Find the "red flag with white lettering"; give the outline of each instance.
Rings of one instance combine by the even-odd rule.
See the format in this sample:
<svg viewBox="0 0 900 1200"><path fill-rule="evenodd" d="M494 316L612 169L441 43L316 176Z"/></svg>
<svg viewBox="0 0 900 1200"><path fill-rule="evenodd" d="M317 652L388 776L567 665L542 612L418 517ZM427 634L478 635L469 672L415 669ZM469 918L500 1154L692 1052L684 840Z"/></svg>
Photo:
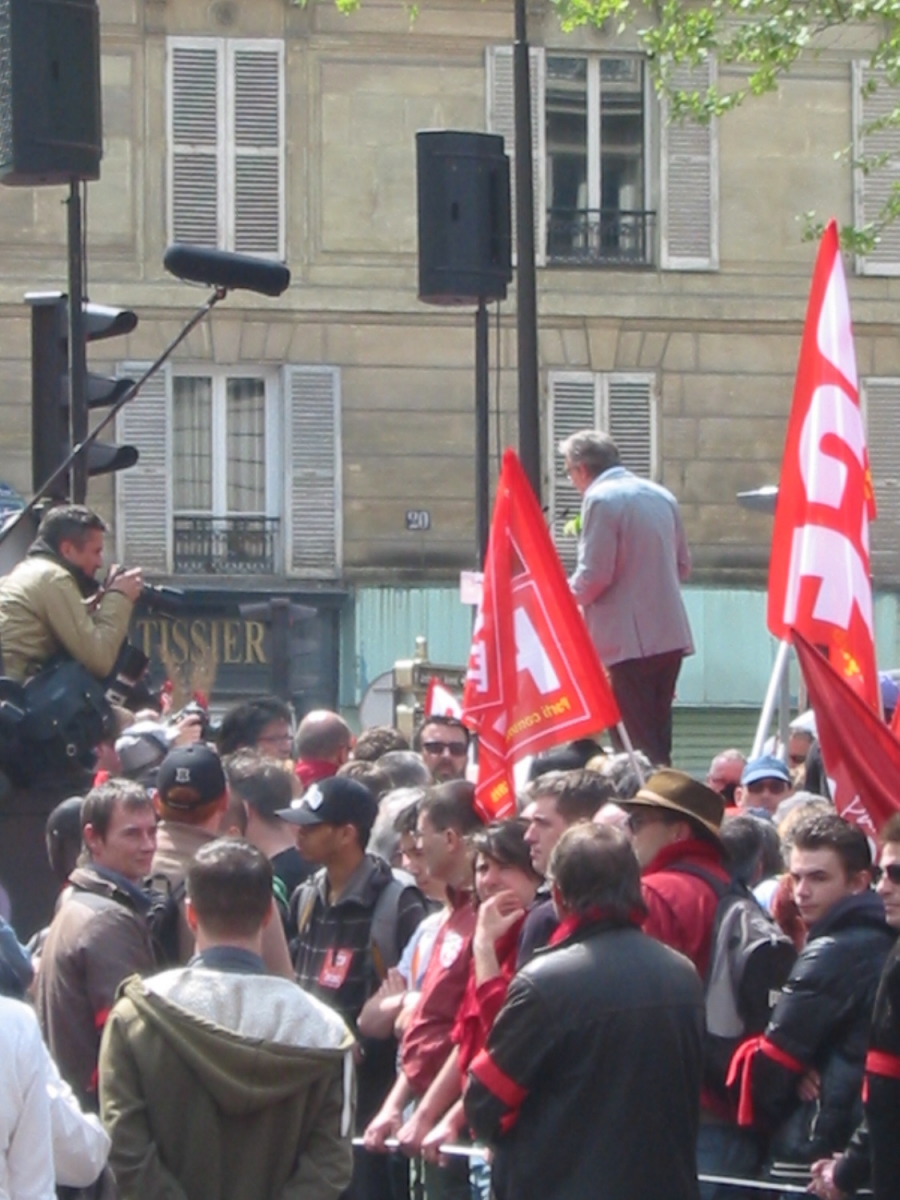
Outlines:
<svg viewBox="0 0 900 1200"><path fill-rule="evenodd" d="M506 450L498 486L484 576L483 595L476 620L463 703L463 721L479 735L479 776L475 801L489 820L515 812L515 800L511 774L514 760L557 744L594 734L619 722L618 707L582 618L572 596L536 500L514 451Z"/></svg>
<svg viewBox="0 0 900 1200"><path fill-rule="evenodd" d="M775 637L788 638L791 627L827 652L830 663L878 714L880 698L875 659L868 526L876 514L859 393L848 298L835 220L826 227L815 264L779 483L769 572L768 627Z"/></svg>
<svg viewBox="0 0 900 1200"><path fill-rule="evenodd" d="M461 704L454 693L436 677L432 676L429 681L424 707L424 714L428 716L442 716L460 719L462 714Z"/></svg>
<svg viewBox="0 0 900 1200"><path fill-rule="evenodd" d="M900 811L900 741L857 692L795 628L793 641L816 717L816 727L824 764L837 812L873 836L889 817Z"/></svg>

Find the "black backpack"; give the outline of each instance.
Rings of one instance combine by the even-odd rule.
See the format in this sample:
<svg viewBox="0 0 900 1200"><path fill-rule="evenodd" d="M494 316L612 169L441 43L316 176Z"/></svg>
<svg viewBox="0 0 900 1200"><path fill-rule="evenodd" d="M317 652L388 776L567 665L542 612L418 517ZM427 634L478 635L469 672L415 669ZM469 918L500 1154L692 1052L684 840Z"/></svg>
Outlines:
<svg viewBox="0 0 900 1200"><path fill-rule="evenodd" d="M762 907L747 886L735 879L726 883L701 867L687 864L673 864L669 869L692 875L704 881L716 895L718 901L711 937L709 962L704 981L706 1004L706 1033L704 1057L704 1081L707 1087L723 1097L727 1096L725 1081L733 1052L746 1037L764 1032L775 1000L789 975L797 955L793 943Z"/></svg>
<svg viewBox="0 0 900 1200"><path fill-rule="evenodd" d="M166 876L156 875L149 880L148 894L151 902L147 917L157 963L160 968L180 965L179 947L181 922L181 908L186 892L185 880L181 880L173 888Z"/></svg>

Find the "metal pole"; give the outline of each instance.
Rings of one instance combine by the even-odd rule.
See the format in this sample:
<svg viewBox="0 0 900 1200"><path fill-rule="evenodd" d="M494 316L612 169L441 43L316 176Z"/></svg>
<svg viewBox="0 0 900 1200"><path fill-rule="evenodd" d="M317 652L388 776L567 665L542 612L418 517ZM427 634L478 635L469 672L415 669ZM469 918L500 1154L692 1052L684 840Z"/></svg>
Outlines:
<svg viewBox="0 0 900 1200"><path fill-rule="evenodd" d="M135 397L143 386L169 358L174 351L189 335L218 302L225 298L227 291L223 288L218 288L211 296L194 314L182 329L134 384L106 413L104 417L87 436L83 443L73 448L65 460L35 493L27 505L0 530L0 544L34 511L43 496L56 495L54 489L58 482L65 477L75 461L85 455L88 448L112 422L125 405Z"/></svg>
<svg viewBox="0 0 900 1200"><path fill-rule="evenodd" d="M518 394L519 455L524 471L540 504L541 494L540 418L538 386L537 311L535 263L533 174L530 76L526 18L526 0L515 0L514 80L516 205Z"/></svg>
<svg viewBox="0 0 900 1200"><path fill-rule="evenodd" d="M79 179L71 179L68 201L68 350L69 398L71 441L73 449L85 441L88 431L88 414L86 390L86 363L84 321L82 222L80 183ZM88 473L87 454L81 454L72 463L71 497L75 504L84 504L86 500Z"/></svg>
<svg viewBox="0 0 900 1200"><path fill-rule="evenodd" d="M489 527L489 364L488 313L484 298L479 300L475 318L476 351L475 366L476 393L475 398L475 454L476 536L479 569L483 569L487 550Z"/></svg>
<svg viewBox="0 0 900 1200"><path fill-rule="evenodd" d="M751 757L755 758L762 754L762 749L778 696L781 678L786 669L790 645L787 641L780 641L779 646L759 720L758 726L751 753Z"/></svg>
<svg viewBox="0 0 900 1200"><path fill-rule="evenodd" d="M790 673L786 666L782 674L779 692L778 715L778 738L780 745L780 757L789 765L788 745L790 733Z"/></svg>

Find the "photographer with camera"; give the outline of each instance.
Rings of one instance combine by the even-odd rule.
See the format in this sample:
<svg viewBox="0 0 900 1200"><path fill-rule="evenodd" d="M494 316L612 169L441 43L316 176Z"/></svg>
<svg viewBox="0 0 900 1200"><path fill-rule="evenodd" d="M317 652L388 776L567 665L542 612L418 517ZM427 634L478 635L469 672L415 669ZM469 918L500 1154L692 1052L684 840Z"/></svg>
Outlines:
<svg viewBox="0 0 900 1200"><path fill-rule="evenodd" d="M112 568L106 585L98 585L95 576L102 564L106 524L96 513L81 505L63 505L49 510L42 519L37 536L24 561L0 582L0 647L3 659L3 674L19 682L29 679L62 651L83 666L92 675L101 680L111 673L125 637L134 605L144 588L140 567L127 570Z"/></svg>

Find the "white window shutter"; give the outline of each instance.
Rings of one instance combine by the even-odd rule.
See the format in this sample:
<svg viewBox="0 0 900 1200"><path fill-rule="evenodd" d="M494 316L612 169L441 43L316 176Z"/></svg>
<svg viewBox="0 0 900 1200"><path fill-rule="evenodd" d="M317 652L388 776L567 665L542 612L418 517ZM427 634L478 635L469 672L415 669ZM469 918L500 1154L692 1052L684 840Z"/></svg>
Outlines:
<svg viewBox="0 0 900 1200"><path fill-rule="evenodd" d="M662 268L677 270L709 270L718 268L718 153L717 118L702 123L688 119L670 122L666 103L663 99L662 112L660 180L661 186L661 212L660 251ZM672 73L673 85L681 90L703 92L716 81L715 64L711 58L695 67L677 66Z"/></svg>
<svg viewBox="0 0 900 1200"><path fill-rule="evenodd" d="M561 560L567 570L574 569L577 556L577 538L565 535L563 529L565 523L578 515L581 507L581 495L568 478L564 461L557 449L560 441L581 430L598 428L598 376L587 372L550 372L548 378L550 430L550 461L549 465L550 493L551 533Z"/></svg>
<svg viewBox="0 0 900 1200"><path fill-rule="evenodd" d="M516 232L515 177L515 119L513 46L489 46L486 51L486 125L488 131L502 135L510 162L510 176L513 256L515 261ZM530 80L534 200L535 254L536 264L540 266L546 263L545 78L545 57L543 47L530 47Z"/></svg>
<svg viewBox="0 0 900 1200"><path fill-rule="evenodd" d="M169 368L165 366L153 375L137 394L119 413L116 423L116 442L137 446L139 457L136 466L115 474L117 559L131 566L139 566L152 573L167 574L171 572L171 498L170 471ZM122 363L117 373L122 377L138 380L150 364L141 362Z"/></svg>
<svg viewBox="0 0 900 1200"><path fill-rule="evenodd" d="M868 451L877 511L877 517L870 529L872 571L878 583L900 581L900 377L863 380L863 400L866 419Z"/></svg>
<svg viewBox="0 0 900 1200"><path fill-rule="evenodd" d="M216 248L224 244L224 209L222 181L223 147L222 96L223 82L221 43L218 39L190 40L171 39L168 44L168 196L170 241Z"/></svg>
<svg viewBox="0 0 900 1200"><path fill-rule="evenodd" d="M892 125L866 132L866 126L893 113L900 105L900 89L888 87L881 72L874 72L862 63L856 61L853 65L853 108L854 161L866 158L884 158L883 162L867 174L857 167L854 172L854 217L856 226L861 227L876 220L900 179L900 127ZM880 231L878 244L870 254L856 257L856 268L859 273L877 275L900 275L900 221L893 221ZM877 90L865 96L862 89L874 79L878 81Z"/></svg>
<svg viewBox="0 0 900 1200"><path fill-rule="evenodd" d="M232 204L229 243L235 251L284 259L284 137L283 42L265 44L243 43L229 44L230 164Z"/></svg>
<svg viewBox="0 0 900 1200"><path fill-rule="evenodd" d="M287 522L285 539L288 573L310 577L332 578L339 574L342 554L341 507L340 382L338 369L328 367L286 367L285 372L288 415L287 493L285 507Z"/></svg>
<svg viewBox="0 0 900 1200"><path fill-rule="evenodd" d="M634 473L647 478L654 478L656 473L656 423L655 378L651 375L613 373L605 377L604 418L603 427L617 443L623 466Z"/></svg>

